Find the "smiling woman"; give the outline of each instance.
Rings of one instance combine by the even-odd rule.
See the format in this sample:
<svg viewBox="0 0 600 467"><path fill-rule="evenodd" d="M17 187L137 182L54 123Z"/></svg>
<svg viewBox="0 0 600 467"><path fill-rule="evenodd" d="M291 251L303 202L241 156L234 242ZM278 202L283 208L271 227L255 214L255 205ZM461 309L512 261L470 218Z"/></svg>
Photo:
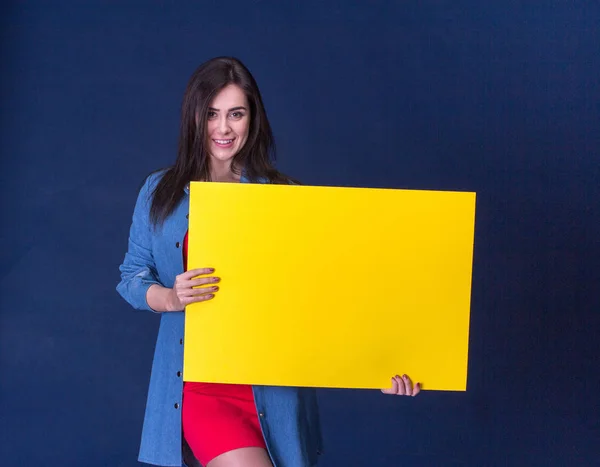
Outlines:
<svg viewBox="0 0 600 467"><path fill-rule="evenodd" d="M187 270L188 186L190 181L277 183L294 183L292 179L278 172L273 165L275 156L272 133L256 82L244 65L236 59L224 57L211 60L198 68L189 81L183 100L178 155L173 167L150 175L139 194L130 231L129 246L121 269L121 280L116 289L133 307L162 314L152 369L139 460L146 463L167 466L196 466L221 467L242 466L265 467L308 467L316 465L322 444L316 393L313 388L303 388L216 384L182 382L184 310L188 304L210 300L218 293L219 278L208 268ZM409 378L396 376L392 380L392 388L382 391L388 395L417 395L421 387L412 384Z"/></svg>
<svg viewBox="0 0 600 467"><path fill-rule="evenodd" d="M192 75L188 83L182 102L178 155L174 166L164 172L154 188L150 211L152 223L162 224L183 198L185 188L190 180L205 181L225 181L240 180L242 172L249 182L290 183L297 181L275 170L275 147L272 132L257 83L249 71L239 60L229 57L218 57L202 64Z"/></svg>

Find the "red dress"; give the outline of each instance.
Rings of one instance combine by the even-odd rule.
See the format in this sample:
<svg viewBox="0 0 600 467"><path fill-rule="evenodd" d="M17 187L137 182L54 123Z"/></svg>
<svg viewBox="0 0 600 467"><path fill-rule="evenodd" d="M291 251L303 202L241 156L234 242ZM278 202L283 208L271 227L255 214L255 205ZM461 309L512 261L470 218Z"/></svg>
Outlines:
<svg viewBox="0 0 600 467"><path fill-rule="evenodd" d="M241 385L191 382L185 382L183 391L182 420L183 434L195 456L203 466L219 455L232 450L247 447L254 447L267 448L264 439L257 414L251 385ZM184 269L187 270L187 252L188 236L186 232L183 244L183 251Z"/></svg>

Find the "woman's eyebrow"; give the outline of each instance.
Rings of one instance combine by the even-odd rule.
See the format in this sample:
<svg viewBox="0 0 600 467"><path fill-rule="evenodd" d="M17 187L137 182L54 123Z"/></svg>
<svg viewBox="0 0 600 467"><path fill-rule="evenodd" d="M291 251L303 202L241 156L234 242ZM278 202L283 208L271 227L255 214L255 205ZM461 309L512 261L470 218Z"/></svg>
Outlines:
<svg viewBox="0 0 600 467"><path fill-rule="evenodd" d="M247 108L243 106L237 106L239 107L235 107L231 108L228 110L229 112L239 110L247 110ZM221 109L212 108L214 107L209 107L208 111L214 111L219 112L220 110Z"/></svg>

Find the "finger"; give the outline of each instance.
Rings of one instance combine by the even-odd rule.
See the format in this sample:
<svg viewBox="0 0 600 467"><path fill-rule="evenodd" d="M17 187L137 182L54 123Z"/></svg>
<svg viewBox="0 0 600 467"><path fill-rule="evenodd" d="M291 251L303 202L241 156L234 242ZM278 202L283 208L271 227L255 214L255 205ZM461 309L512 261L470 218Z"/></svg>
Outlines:
<svg viewBox="0 0 600 467"><path fill-rule="evenodd" d="M202 302L210 300L214 298L214 294L203 294L201 295L197 295L192 297L188 297L180 301L186 306L191 304L196 303Z"/></svg>
<svg viewBox="0 0 600 467"><path fill-rule="evenodd" d="M196 269L192 269L185 272L178 276L181 278L187 280L192 279L192 278L197 276L211 274L215 272L214 268L198 268Z"/></svg>
<svg viewBox="0 0 600 467"><path fill-rule="evenodd" d="M403 380L400 376L397 375L395 378L397 382L398 388L397 394L400 395L406 395L406 387Z"/></svg>
<svg viewBox="0 0 600 467"><path fill-rule="evenodd" d="M403 383L405 388L405 395L412 395L412 389L413 391L412 383L411 379L406 375L403 375L402 380Z"/></svg>
<svg viewBox="0 0 600 467"><path fill-rule="evenodd" d="M194 297L210 293L218 292L219 288L218 286L212 286L210 287L201 287L195 288L183 289L179 291L178 296L183 298L188 297Z"/></svg>
<svg viewBox="0 0 600 467"><path fill-rule="evenodd" d="M211 277L209 278L205 278L185 281L179 282L175 284L175 288L178 294L185 295L183 296L193 295L195 289L205 285L214 284L220 282L220 278Z"/></svg>
<svg viewBox="0 0 600 467"><path fill-rule="evenodd" d="M385 394L393 395L397 394L398 390L398 384L396 379L394 378L392 378L392 388L382 389L382 391Z"/></svg>
<svg viewBox="0 0 600 467"><path fill-rule="evenodd" d="M216 277L212 276L214 277L205 277L203 278L186 281L181 285L185 287L185 288L189 288L201 286L201 285L212 284L219 282L220 282L220 277Z"/></svg>
<svg viewBox="0 0 600 467"><path fill-rule="evenodd" d="M414 387L412 396L414 397L414 396L418 395L421 389L421 385L420 383L416 383Z"/></svg>

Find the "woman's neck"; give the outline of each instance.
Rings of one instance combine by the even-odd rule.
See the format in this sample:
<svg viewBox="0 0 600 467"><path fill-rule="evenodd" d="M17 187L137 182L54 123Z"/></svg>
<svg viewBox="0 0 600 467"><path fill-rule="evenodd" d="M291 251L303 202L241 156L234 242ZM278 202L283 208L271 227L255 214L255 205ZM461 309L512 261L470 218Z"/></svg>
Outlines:
<svg viewBox="0 0 600 467"><path fill-rule="evenodd" d="M240 182L240 176L232 170L231 164L212 164L210 171L210 175L211 181L216 182Z"/></svg>

